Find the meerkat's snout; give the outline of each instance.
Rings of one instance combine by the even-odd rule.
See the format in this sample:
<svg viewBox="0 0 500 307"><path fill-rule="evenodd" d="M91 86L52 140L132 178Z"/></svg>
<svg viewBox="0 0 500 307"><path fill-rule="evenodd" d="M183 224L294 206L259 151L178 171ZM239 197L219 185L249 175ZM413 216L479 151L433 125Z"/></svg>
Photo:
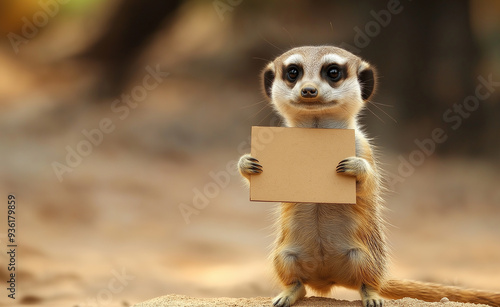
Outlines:
<svg viewBox="0 0 500 307"><path fill-rule="evenodd" d="M315 98L318 96L318 91L316 87L314 85L310 84L306 84L302 87L301 92L301 97L306 99Z"/></svg>

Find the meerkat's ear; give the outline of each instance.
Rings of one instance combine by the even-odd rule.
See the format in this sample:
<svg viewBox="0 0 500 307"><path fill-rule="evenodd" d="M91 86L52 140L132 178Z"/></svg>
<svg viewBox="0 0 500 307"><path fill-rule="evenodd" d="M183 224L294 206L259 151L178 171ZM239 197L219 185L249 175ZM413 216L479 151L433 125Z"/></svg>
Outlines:
<svg viewBox="0 0 500 307"><path fill-rule="evenodd" d="M263 90L267 97L271 99L272 91L272 87L275 77L275 72L274 63L270 62L265 68L262 73L262 80Z"/></svg>
<svg viewBox="0 0 500 307"><path fill-rule="evenodd" d="M376 85L376 75L377 77L376 69L368 63L363 61L358 68L358 81L361 87L361 95L363 100L365 101L369 99L375 91Z"/></svg>

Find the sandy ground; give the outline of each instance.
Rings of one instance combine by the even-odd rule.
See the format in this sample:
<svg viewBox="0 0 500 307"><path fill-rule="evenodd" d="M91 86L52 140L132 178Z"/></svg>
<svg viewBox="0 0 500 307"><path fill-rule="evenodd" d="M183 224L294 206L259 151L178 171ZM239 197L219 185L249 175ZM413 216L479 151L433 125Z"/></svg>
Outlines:
<svg viewBox="0 0 500 307"><path fill-rule="evenodd" d="M132 307L164 307L168 306L189 307L199 306L212 307L267 307L271 306L271 298L264 297L248 298L194 298L186 296L176 295L167 295L134 305ZM438 302L430 303L413 299L406 298L399 300L389 300L385 302L384 307L412 307L417 306L428 307L432 306L453 307L459 307L486 306L488 305L450 302ZM294 304L294 307L313 307L326 306L361 307L361 301L354 301L338 300L320 297L308 297Z"/></svg>

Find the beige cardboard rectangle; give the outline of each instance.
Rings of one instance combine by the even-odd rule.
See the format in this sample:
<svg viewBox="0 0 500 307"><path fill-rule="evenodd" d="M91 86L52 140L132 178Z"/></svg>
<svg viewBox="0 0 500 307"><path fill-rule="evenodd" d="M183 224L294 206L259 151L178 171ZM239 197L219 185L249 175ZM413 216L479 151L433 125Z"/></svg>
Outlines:
<svg viewBox="0 0 500 307"><path fill-rule="evenodd" d="M336 167L341 160L351 156L355 156L355 139L354 130L350 129L285 128L280 127L259 127L253 126L251 137L251 155L260 161L264 173L251 175L250 186L250 201L265 201L346 204L356 204L356 183L354 177L337 174Z"/></svg>

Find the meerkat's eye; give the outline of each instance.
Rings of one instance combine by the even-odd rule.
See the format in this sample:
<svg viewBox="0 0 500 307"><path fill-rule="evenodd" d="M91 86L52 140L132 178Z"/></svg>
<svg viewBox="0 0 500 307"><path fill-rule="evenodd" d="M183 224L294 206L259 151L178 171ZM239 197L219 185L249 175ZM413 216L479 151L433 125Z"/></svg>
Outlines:
<svg viewBox="0 0 500 307"><path fill-rule="evenodd" d="M327 75L331 80L335 82L340 80L342 77L342 72L340 68L336 65L331 65L333 66L328 67L326 73L327 71Z"/></svg>
<svg viewBox="0 0 500 307"><path fill-rule="evenodd" d="M297 67L295 66L291 66L287 68L286 73L286 78L291 82L295 82L297 79L299 75L299 71Z"/></svg>

